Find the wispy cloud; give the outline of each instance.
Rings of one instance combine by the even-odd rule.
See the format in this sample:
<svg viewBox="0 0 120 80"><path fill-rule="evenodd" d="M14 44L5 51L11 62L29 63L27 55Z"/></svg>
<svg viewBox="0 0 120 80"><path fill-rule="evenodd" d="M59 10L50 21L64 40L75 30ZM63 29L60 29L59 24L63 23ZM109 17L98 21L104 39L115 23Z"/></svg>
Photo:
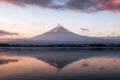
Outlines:
<svg viewBox="0 0 120 80"><path fill-rule="evenodd" d="M89 31L89 29L85 28L79 28L83 31Z"/></svg>
<svg viewBox="0 0 120 80"><path fill-rule="evenodd" d="M28 4L29 5L39 5L41 7L49 7L50 3L51 5L51 0L0 0L1 1L8 3L9 3L20 6L24 6Z"/></svg>
<svg viewBox="0 0 120 80"><path fill-rule="evenodd" d="M65 9L71 10L85 12L93 12L105 10L112 11L120 11L120 0L0 0L1 1L8 3L10 3L16 5L22 6L29 5L37 5L44 8L58 9L62 9L67 10Z"/></svg>
<svg viewBox="0 0 120 80"><path fill-rule="evenodd" d="M8 36L13 35L19 35L19 33L10 32L2 30L0 30L0 36L5 36L10 35Z"/></svg>

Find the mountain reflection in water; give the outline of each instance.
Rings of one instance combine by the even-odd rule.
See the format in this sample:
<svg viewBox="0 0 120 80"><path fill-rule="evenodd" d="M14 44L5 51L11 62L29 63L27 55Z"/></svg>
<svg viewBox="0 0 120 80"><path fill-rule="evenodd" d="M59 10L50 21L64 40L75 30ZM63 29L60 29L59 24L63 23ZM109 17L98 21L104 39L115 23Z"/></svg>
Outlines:
<svg viewBox="0 0 120 80"><path fill-rule="evenodd" d="M25 49L19 49L21 50L16 49L2 50L0 53L0 61L3 60L10 60L4 65L0 65L0 80L82 80L86 79L89 80L91 79L100 80L104 79L109 80L119 80L120 78L119 76L120 72L120 50L115 49L111 50L110 49L106 50L102 49L103 50L96 49L90 50L92 49L51 49L47 48L49 49L31 49L33 50ZM7 64L8 62L13 62L8 64Z"/></svg>
<svg viewBox="0 0 120 80"><path fill-rule="evenodd" d="M16 62L19 60L13 59L0 59L0 65L11 63Z"/></svg>

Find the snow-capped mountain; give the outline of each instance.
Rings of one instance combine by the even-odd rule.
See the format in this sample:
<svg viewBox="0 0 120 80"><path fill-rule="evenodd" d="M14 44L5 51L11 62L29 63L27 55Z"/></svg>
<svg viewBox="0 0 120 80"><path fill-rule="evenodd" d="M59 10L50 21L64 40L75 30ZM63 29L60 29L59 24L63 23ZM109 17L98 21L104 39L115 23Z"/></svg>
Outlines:
<svg viewBox="0 0 120 80"><path fill-rule="evenodd" d="M86 41L84 40L89 41L87 40L92 38L89 38L91 37L81 36L70 31L66 29L60 25L55 28L41 35L36 36L31 38L31 40L39 40L48 42L59 43L77 43L81 41L82 42Z"/></svg>
<svg viewBox="0 0 120 80"><path fill-rule="evenodd" d="M110 43L120 43L120 40L116 39L101 38L91 37L79 35L72 32L68 30L60 25L57 26L57 27L51 30L50 30L47 32L40 35L38 35L34 37L26 39L11 41L8 43L19 44L31 44L35 45L38 44L36 45L51 44L92 44L105 43L103 44Z"/></svg>
<svg viewBox="0 0 120 80"><path fill-rule="evenodd" d="M71 44L86 43L90 43L91 42L92 44L92 40L95 39L95 38L84 36L79 35L72 32L68 30L60 25L57 26L57 27L43 34L30 38L32 40L38 40L42 41L46 43L59 44Z"/></svg>

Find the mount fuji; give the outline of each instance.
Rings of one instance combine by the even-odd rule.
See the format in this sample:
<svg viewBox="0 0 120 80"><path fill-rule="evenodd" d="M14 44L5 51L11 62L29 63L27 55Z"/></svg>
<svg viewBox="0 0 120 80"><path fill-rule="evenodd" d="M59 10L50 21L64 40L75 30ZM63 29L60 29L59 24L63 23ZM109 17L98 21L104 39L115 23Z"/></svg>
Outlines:
<svg viewBox="0 0 120 80"><path fill-rule="evenodd" d="M18 40L11 41L8 43L13 44L29 44L38 45L42 45L57 44L99 44L103 43L101 44L114 43L120 43L120 39L111 39L105 38L91 37L79 35L72 32L63 27L64 26L58 25L57 27L51 30L50 30L47 32L40 35L38 35L34 37L26 39Z"/></svg>
<svg viewBox="0 0 120 80"><path fill-rule="evenodd" d="M60 25L57 26L57 27L41 35L40 35L30 38L32 40L38 40L43 41L48 43L48 42L56 44L63 44L61 43L65 44L69 44L72 43L70 44L74 43L78 43L82 42L82 43L87 41L87 42L91 40L92 38L85 36L81 36L70 31Z"/></svg>

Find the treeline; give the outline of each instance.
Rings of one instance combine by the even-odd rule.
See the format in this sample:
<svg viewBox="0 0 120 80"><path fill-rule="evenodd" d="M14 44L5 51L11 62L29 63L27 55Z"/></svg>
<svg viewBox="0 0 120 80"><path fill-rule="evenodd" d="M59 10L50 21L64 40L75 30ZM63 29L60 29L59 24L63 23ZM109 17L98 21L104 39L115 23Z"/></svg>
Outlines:
<svg viewBox="0 0 120 80"><path fill-rule="evenodd" d="M120 44L58 44L44 45L31 45L33 44L26 45L16 44L12 45L4 43L0 43L0 47L120 47Z"/></svg>

